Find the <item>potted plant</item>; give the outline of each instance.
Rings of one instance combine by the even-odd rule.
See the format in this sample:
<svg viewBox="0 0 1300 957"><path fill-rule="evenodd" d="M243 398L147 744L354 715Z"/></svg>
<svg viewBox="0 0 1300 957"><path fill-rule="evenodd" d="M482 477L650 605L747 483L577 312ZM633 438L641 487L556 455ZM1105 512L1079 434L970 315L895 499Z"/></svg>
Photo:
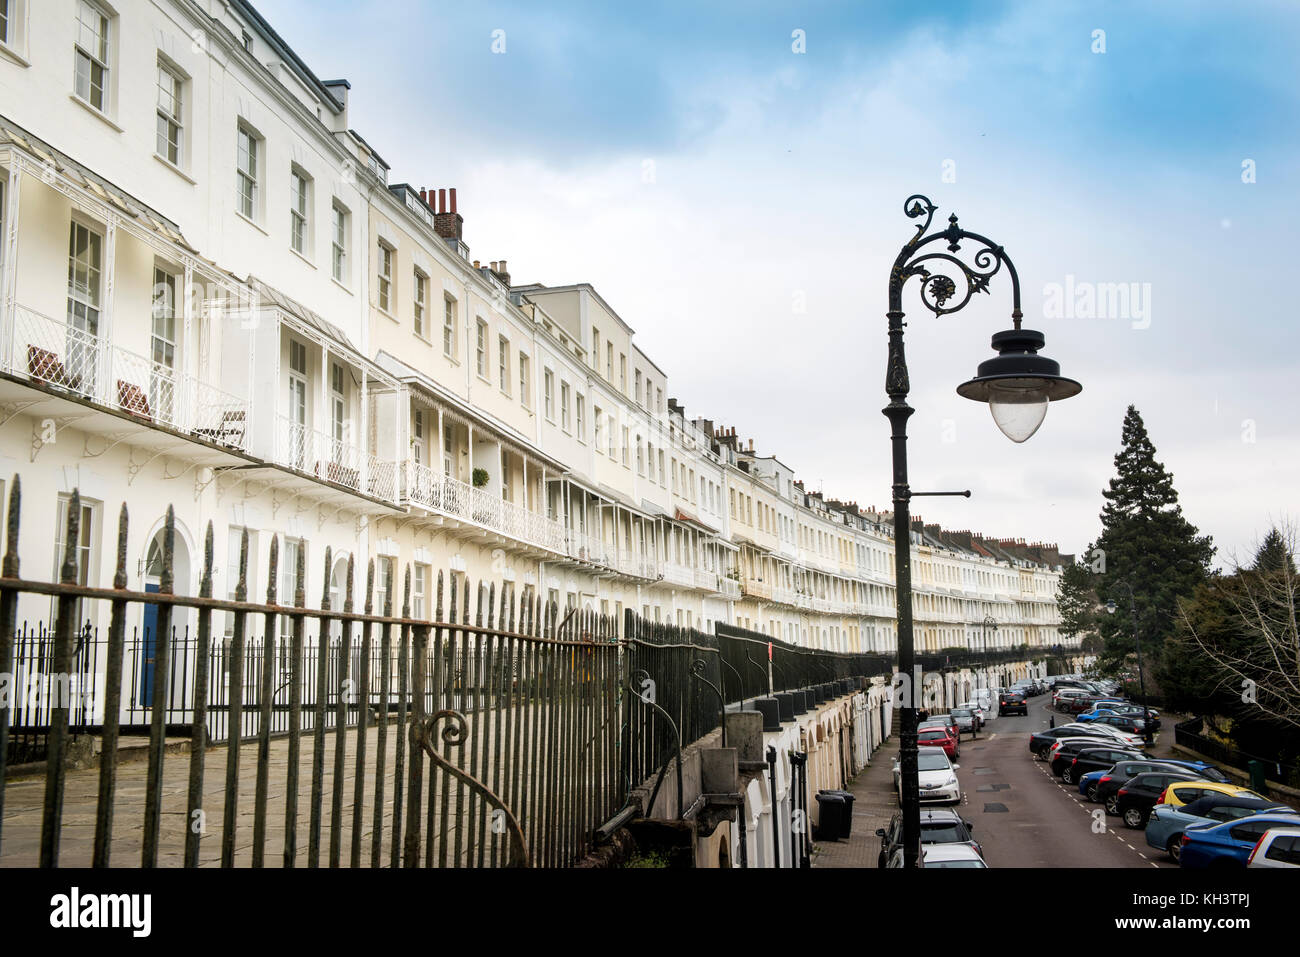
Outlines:
<svg viewBox="0 0 1300 957"><path fill-rule="evenodd" d="M489 474L487 470L483 468L475 468L472 472L472 483L474 487L479 488L486 486L489 480Z"/></svg>

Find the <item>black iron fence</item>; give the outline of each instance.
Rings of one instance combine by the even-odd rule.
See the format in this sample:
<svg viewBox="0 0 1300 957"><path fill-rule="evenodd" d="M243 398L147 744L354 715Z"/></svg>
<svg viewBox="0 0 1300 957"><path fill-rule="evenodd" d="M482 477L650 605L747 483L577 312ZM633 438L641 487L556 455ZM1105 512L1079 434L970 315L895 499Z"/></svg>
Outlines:
<svg viewBox="0 0 1300 957"><path fill-rule="evenodd" d="M0 708L0 839L10 858L55 867L61 859L68 753L76 733L94 729L101 739L93 850L65 862L107 867L115 853L138 852L141 865L427 866L568 865L586 853L594 827L623 806L627 789L619 765L621 649L614 620L585 611L560 612L529 588L474 586L463 576L437 579L433 620L410 616L411 572L405 570L402 610L394 615L392 587L377 610L374 562L359 596L350 559L343 608L332 608L327 580L319 607L308 609L301 585L289 604L277 604L278 538L270 542L267 602L248 602L249 538L243 537L234 600L212 598L212 526L207 533L199 596L173 594L174 517L167 509L159 592L126 589L127 512L119 519L116 575L111 589L77 584L78 494L71 496L60 581L52 583L20 578L19 479L13 479L9 500L7 548L0 571L0 676L36 670L51 681L30 704ZM46 743L43 801L40 808L4 807L11 729L24 735L42 733ZM56 605L52 628L16 627L19 601L45 595ZM118 765L120 736L147 729L147 767ZM128 639L126 621L148 607L156 628ZM104 637L77 624L94 617L105 607L109 623ZM188 736L188 756L168 753L168 737ZM205 775L224 775L224 792L204 792ZM213 623L229 615L231 634L214 638ZM193 631L171 627L184 614L198 620ZM71 680L78 676L96 689L89 700ZM207 747L223 737L231 741L223 753ZM296 581L303 582L304 554L299 549Z"/></svg>
<svg viewBox="0 0 1300 957"><path fill-rule="evenodd" d="M1300 788L1300 766L1283 761L1276 757L1267 757L1251 754L1201 734L1204 722L1202 717L1194 717L1174 725L1175 742L1204 756L1215 762L1248 772L1252 771L1252 763L1262 764L1267 777L1278 783Z"/></svg>
<svg viewBox="0 0 1300 957"><path fill-rule="evenodd" d="M715 627L722 662L724 692L729 703L767 695L773 691L792 691L845 678L891 676L894 669L894 657L885 655L839 653L797 646L755 631L719 623Z"/></svg>

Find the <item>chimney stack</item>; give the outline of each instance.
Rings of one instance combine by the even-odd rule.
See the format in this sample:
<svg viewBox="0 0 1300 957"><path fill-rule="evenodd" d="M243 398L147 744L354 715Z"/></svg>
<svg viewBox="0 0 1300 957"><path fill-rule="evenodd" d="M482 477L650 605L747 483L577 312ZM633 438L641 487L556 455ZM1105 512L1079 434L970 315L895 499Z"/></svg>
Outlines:
<svg viewBox="0 0 1300 957"><path fill-rule="evenodd" d="M461 241L463 233L463 218L457 212L456 189L438 188L437 193L437 204L435 209L434 224L435 231L440 237ZM433 198L433 191L429 191L429 197ZM450 192L449 203L447 193Z"/></svg>

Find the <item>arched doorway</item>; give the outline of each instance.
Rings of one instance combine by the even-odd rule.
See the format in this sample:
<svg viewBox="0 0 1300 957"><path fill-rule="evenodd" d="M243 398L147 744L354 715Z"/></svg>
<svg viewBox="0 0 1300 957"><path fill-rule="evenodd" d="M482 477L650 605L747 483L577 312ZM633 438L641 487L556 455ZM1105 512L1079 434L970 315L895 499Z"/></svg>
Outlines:
<svg viewBox="0 0 1300 957"><path fill-rule="evenodd" d="M146 708L151 706L156 654L159 605L149 604L144 606L141 626L140 677L136 698L139 705ZM165 527L159 529L151 539L146 554L144 569L144 592L149 593L160 593L164 563L163 559ZM172 590L175 595L188 593L190 579L190 563L189 546L178 528L173 537ZM187 646L176 647L173 643L171 674L190 673L192 666L179 663L175 657L188 653ZM184 611L176 608L172 617L173 629L184 633Z"/></svg>

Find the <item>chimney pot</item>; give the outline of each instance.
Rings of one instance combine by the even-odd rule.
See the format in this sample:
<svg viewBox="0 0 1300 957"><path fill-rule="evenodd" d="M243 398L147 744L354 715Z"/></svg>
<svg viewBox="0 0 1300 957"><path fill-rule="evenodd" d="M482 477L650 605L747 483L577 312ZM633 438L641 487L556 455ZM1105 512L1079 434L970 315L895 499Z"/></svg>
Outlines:
<svg viewBox="0 0 1300 957"><path fill-rule="evenodd" d="M446 212L446 188L439 188L437 192L437 207L436 212L441 213Z"/></svg>
<svg viewBox="0 0 1300 957"><path fill-rule="evenodd" d="M454 214L457 212L457 207L456 188L452 188L449 190L450 208L450 212Z"/></svg>

